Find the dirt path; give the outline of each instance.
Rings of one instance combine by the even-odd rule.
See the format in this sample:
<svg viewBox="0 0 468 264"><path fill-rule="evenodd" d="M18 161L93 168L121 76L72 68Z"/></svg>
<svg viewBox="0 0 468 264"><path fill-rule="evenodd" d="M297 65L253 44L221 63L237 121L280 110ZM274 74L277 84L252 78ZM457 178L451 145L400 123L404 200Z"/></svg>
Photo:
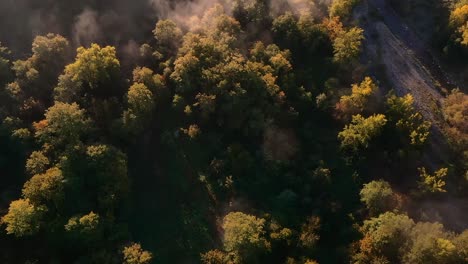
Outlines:
<svg viewBox="0 0 468 264"><path fill-rule="evenodd" d="M450 151L443 135L443 130L446 125L441 110L442 101L444 97L443 92L455 88L454 82L450 81L449 75L440 68L438 60L424 43L387 4L385 0L367 0L355 10L355 18L361 21L360 25L365 31L365 42L363 54L363 58L370 66L370 73L384 82L384 88L394 89L397 95L402 96L409 93L413 95L416 109L428 120L432 122L431 136L428 148L422 159L422 163L433 170L450 162ZM466 201L449 195L442 200L426 200L413 204L409 210L415 218L425 221L439 221L452 230L462 230L466 228ZM447 186L452 189L455 186Z"/></svg>
<svg viewBox="0 0 468 264"><path fill-rule="evenodd" d="M441 68L441 63L437 55L427 46L427 42L422 39L395 11L392 7L390 7L386 0L368 0L368 5L381 16L383 22L398 39L403 42L405 46L409 48L432 76L436 79L442 89L449 90L460 86L453 77Z"/></svg>
<svg viewBox="0 0 468 264"><path fill-rule="evenodd" d="M366 39L364 55L368 61L373 64L380 64L385 71L386 79L391 87L400 96L410 93L413 95L416 107L426 119L432 122L438 131L441 127L444 122L439 110L441 101L443 97L441 93L441 87L446 88L451 88L452 86L445 76L441 69L436 66L435 60L426 49L423 43L390 8L386 6L384 0L368 0L359 11L360 15L365 18L361 26L365 29Z"/></svg>

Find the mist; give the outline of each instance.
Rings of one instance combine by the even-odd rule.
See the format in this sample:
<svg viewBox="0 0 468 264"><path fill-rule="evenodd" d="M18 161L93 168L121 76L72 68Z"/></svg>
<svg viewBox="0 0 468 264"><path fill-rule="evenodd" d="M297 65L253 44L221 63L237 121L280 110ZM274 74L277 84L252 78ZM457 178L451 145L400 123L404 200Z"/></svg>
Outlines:
<svg viewBox="0 0 468 264"><path fill-rule="evenodd" d="M27 56L30 51L30 45L35 36L50 33L58 33L68 38L74 46L88 45L93 42L118 46L134 41L143 41L151 31L157 18L157 13L148 0L93 0L73 1L47 0L43 1L21 0L1 0L0 5L0 41L12 50L19 57Z"/></svg>
<svg viewBox="0 0 468 264"><path fill-rule="evenodd" d="M50 33L60 34L68 38L74 47L88 46L92 43L116 46L121 51L134 53L136 43L143 43L148 41L152 38L151 31L158 19L171 19L177 23L183 28L187 28L201 17L206 10L216 4L222 4L226 13L231 14L233 4L233 0L204 0L182 1L156 0L90 0L76 1L46 0L42 1L24 0L1 0L0 5L0 42L12 50L16 57L21 58L27 57L30 52L30 44L35 36ZM305 10L315 15L320 15L316 5L328 5L329 0L310 1L306 0L273 0L267 2L271 13L276 15L289 11L298 14Z"/></svg>

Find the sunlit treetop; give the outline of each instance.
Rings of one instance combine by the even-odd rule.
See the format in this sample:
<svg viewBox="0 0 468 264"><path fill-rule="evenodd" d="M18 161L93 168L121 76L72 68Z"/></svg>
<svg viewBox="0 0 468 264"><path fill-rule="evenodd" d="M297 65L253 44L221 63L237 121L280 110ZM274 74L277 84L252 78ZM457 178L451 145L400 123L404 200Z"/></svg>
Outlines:
<svg viewBox="0 0 468 264"><path fill-rule="evenodd" d="M359 0L333 0L329 10L330 16L330 17L334 17L337 16L342 18L346 18L351 16L352 14L353 8L361 1Z"/></svg>
<svg viewBox="0 0 468 264"><path fill-rule="evenodd" d="M55 167L47 170L44 174L36 174L29 180L25 183L22 192L24 197L30 200L33 204L37 205L46 204L49 202L58 202L58 200L62 198L63 194L64 182L64 178L60 169Z"/></svg>
<svg viewBox="0 0 468 264"><path fill-rule="evenodd" d="M85 112L75 103L69 104L58 102L56 104L48 109L45 114L45 119L34 124L35 130L36 130L35 135L39 140L41 142L54 146L58 146L66 144L75 144L79 142L81 137L87 132L90 127L90 120L85 116Z"/></svg>
<svg viewBox="0 0 468 264"><path fill-rule="evenodd" d="M114 74L118 74L120 68L120 64L116 56L116 51L114 47L109 46L101 48L98 44L92 44L90 48L87 49L83 47L78 48L77 51L76 61L66 67L65 74L69 74L73 81L86 83L92 88L96 87L99 84L111 79Z"/></svg>
<svg viewBox="0 0 468 264"><path fill-rule="evenodd" d="M267 242L264 237L265 233L264 227L265 223L265 219L259 218L239 212L232 212L225 216L223 221L224 237L224 246L227 251L237 251L243 249L243 247L263 247L267 246Z"/></svg>
<svg viewBox="0 0 468 264"><path fill-rule="evenodd" d="M58 85L55 89L56 100L67 102L72 102L77 100L82 95L83 91L90 91L94 94L102 96L108 94L112 94L113 82L118 79L120 72L120 63L116 55L116 48L111 46L101 47L97 44L92 44L90 48L79 47L77 50L77 55L74 62L66 66L64 73L60 76Z"/></svg>
<svg viewBox="0 0 468 264"><path fill-rule="evenodd" d="M126 264L148 264L151 262L152 258L152 254L148 251L142 249L141 245L137 243L134 243L124 248L122 252L123 256L123 263Z"/></svg>
<svg viewBox="0 0 468 264"><path fill-rule="evenodd" d="M79 216L75 216L69 219L67 223L64 227L66 231L75 231L86 234L92 232L96 230L99 224L99 219L100 219L99 215L91 211L90 213L85 215Z"/></svg>
<svg viewBox="0 0 468 264"><path fill-rule="evenodd" d="M375 115L365 118L358 114L352 117L351 124L347 125L344 130L339 133L338 137L341 141L341 145L343 148L352 150L355 152L361 149L364 149L368 147L372 139L379 135L387 121L385 115L379 114Z"/></svg>
<svg viewBox="0 0 468 264"><path fill-rule="evenodd" d="M36 206L31 203L29 199L20 199L15 201L12 201L9 207L8 212L1 220L6 224L6 230L7 234L12 234L17 237L21 237L35 234L39 230L41 218L46 208L40 206Z"/></svg>
<svg viewBox="0 0 468 264"><path fill-rule="evenodd" d="M350 115L355 114L362 113L365 109L369 109L370 107L369 105L371 97L375 95L378 91L378 87L376 83L370 77L366 77L360 84L352 84L352 90L351 95L345 95L340 98L339 106L339 110L346 114Z"/></svg>

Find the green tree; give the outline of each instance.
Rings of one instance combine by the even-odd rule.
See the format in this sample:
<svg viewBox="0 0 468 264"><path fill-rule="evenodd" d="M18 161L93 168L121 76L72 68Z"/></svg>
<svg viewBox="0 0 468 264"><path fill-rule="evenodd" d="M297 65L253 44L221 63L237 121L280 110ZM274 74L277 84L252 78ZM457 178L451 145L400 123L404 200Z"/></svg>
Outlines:
<svg viewBox="0 0 468 264"><path fill-rule="evenodd" d="M261 0L235 0L232 5L233 5L232 9L233 17L238 21L239 21L243 29L247 28L248 25L257 31L254 33L261 32L268 25L271 19L269 9L268 2Z"/></svg>
<svg viewBox="0 0 468 264"><path fill-rule="evenodd" d="M341 144L342 148L351 150L355 152L361 149L364 149L368 147L371 140L380 134L384 125L386 124L387 120L384 115L381 114L373 115L367 118L365 118L358 114L352 117L351 124L345 126L345 128L338 134L338 138L341 140Z"/></svg>
<svg viewBox="0 0 468 264"><path fill-rule="evenodd" d="M282 47L287 48L292 50L296 50L299 48L300 34L299 28L297 24L297 20L295 16L290 12L286 12L286 13L274 19L272 26L272 31L278 39L277 43Z"/></svg>
<svg viewBox="0 0 468 264"><path fill-rule="evenodd" d="M330 17L337 17L346 18L351 16L353 8L361 1L358 0L333 0L329 10Z"/></svg>
<svg viewBox="0 0 468 264"><path fill-rule="evenodd" d="M140 244L136 243L132 243L132 244L124 248L122 252L123 254L123 263L126 264L148 264L151 262L152 258L152 254L148 251L143 250Z"/></svg>
<svg viewBox="0 0 468 264"><path fill-rule="evenodd" d="M36 206L30 203L29 199L20 199L15 201L11 202L8 212L5 216L2 217L2 221L6 226L6 230L7 234L12 234L16 236L16 237L20 237L34 234L39 230L40 226L40 222L42 215L46 208L42 206Z"/></svg>
<svg viewBox="0 0 468 264"><path fill-rule="evenodd" d="M116 148L108 145L93 145L86 148L86 163L87 165L86 172L89 176L88 177L89 184L88 188L96 195L97 201L100 206L100 209L110 212L121 202L122 202L128 193L129 181L127 172L127 159L126 155Z"/></svg>
<svg viewBox="0 0 468 264"><path fill-rule="evenodd" d="M173 56L176 54L177 50L181 43L183 34L182 32L172 20L165 19L167 20L159 20L156 25L155 29L153 31L154 36L157 42L157 50L161 53L167 57Z"/></svg>
<svg viewBox="0 0 468 264"><path fill-rule="evenodd" d="M366 207L373 215L377 215L391 209L394 204L394 196L393 191L389 183L380 179L379 181L372 181L364 185L360 192L361 202L365 203Z"/></svg>

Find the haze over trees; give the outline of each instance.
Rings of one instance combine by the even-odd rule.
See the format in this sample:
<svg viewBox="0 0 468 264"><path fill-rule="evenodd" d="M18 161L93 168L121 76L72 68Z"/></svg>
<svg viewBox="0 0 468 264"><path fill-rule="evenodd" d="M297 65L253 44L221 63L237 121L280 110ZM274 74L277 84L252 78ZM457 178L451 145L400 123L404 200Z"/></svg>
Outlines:
<svg viewBox="0 0 468 264"><path fill-rule="evenodd" d="M468 183L468 102L465 87L450 90L443 82L436 85L444 95L430 107L422 107L417 93L405 93L391 85L385 66L370 61L373 53L382 56L386 51L372 46L378 39L368 24L385 23L369 1L349 0L274 1L266 0L200 1L106 1L100 4L89 1L50 1L34 3L25 0L14 9L9 2L0 3L0 186L0 263L117 263L136 264L169 263L237 264L274 263L300 264L329 263L464 263L468 261L468 232L464 213ZM442 12L436 52L443 61L440 70L456 70L467 62L450 59L465 52L468 46L467 1L439 4ZM400 73L408 85L421 85L406 75L403 65ZM18 9L24 12L28 26L19 22Z"/></svg>

